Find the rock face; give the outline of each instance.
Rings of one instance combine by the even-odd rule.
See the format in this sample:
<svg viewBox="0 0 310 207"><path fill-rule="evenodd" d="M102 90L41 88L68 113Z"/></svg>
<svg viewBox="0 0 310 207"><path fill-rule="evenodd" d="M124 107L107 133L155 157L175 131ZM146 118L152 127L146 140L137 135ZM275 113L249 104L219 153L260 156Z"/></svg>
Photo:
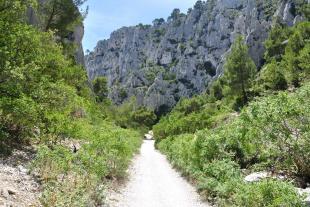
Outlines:
<svg viewBox="0 0 310 207"><path fill-rule="evenodd" d="M110 89L109 96L117 105L132 96L136 96L139 103L154 109L159 113L163 113L173 107L181 97L190 97L206 90L212 80L220 76L223 72L223 62L236 36L241 33L245 38L251 56L258 67L263 64L262 59L264 51L263 43L267 36L272 24L273 17L277 16L279 20L288 25L292 25L301 18L292 13L294 6L293 1L285 0L266 1L262 0L210 0L206 2L198 1L193 9L189 9L188 14L183 14L176 8L166 22L164 19L157 19L153 21L153 25L141 25L130 27L124 27L112 33L110 39L99 41L94 51L89 53L85 58L89 79L93 79L98 76L106 76Z"/></svg>
<svg viewBox="0 0 310 207"><path fill-rule="evenodd" d="M84 52L82 42L84 34L84 25L80 25L76 26L72 34L71 42L72 41L74 42L76 46L75 59L77 63L83 66L85 66L84 56Z"/></svg>

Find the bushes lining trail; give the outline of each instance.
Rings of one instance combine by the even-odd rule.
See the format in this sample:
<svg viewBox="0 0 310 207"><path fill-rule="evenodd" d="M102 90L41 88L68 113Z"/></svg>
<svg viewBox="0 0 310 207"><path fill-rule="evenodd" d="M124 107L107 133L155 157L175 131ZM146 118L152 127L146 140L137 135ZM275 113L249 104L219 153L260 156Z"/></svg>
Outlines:
<svg viewBox="0 0 310 207"><path fill-rule="evenodd" d="M124 129L118 126L112 121L107 119L107 106L102 103L97 103L89 85L85 69L74 61L74 50L65 50L74 46L57 35L72 28L75 21L78 25L82 19L81 15L68 25L61 25L65 31L43 31L39 28L26 24L25 15L28 7L42 9L42 5L35 1L9 0L0 0L1 9L0 14L0 147L0 155L9 155L14 148L30 145L35 149L36 157L31 166L32 170L41 182L43 189L41 200L42 206L96 206L103 205L106 187L110 180L122 178L126 175L126 170L131 159L140 146L142 138L141 132L131 129ZM65 1L66 5L77 10L76 5L69 5L70 1ZM62 11L67 14L66 7L60 7Z"/></svg>
<svg viewBox="0 0 310 207"><path fill-rule="evenodd" d="M310 92L310 85L306 84L294 93L282 92L276 95L260 98L254 101L244 108L240 114L228 123L218 127L199 131L194 134L186 134L169 137L160 141L158 147L168 158L174 166L181 170L183 174L192 178L197 181L197 187L204 197L222 206L303 206L302 198L297 193L292 184L295 178L302 178L306 183L309 177L310 137L310 112L309 108ZM259 170L273 171L275 174L284 172L287 176L287 181L281 181L269 179L255 183L247 183L243 181L245 174Z"/></svg>

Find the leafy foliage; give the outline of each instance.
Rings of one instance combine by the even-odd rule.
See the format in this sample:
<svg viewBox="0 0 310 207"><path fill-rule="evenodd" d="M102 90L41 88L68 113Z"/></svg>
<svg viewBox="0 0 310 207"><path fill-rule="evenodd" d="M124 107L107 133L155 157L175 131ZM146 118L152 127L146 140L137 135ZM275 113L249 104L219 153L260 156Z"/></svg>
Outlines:
<svg viewBox="0 0 310 207"><path fill-rule="evenodd" d="M266 40L264 45L266 50L264 55L267 62L269 62L273 59L275 59L277 61L281 61L283 56L285 52L285 48L286 46L285 41L287 40L291 33L291 30L286 26L278 24L276 24L272 29L267 40Z"/></svg>
<svg viewBox="0 0 310 207"><path fill-rule="evenodd" d="M153 128L154 134L157 139L162 139L174 135L178 135L184 133L193 133L197 130L209 127L213 124L214 125L219 121L225 119L227 112L225 108L220 107L212 98L207 95L200 95L202 96L197 96L190 99L184 99L180 101L170 114L166 116L161 118L159 122Z"/></svg>
<svg viewBox="0 0 310 207"><path fill-rule="evenodd" d="M273 60L272 62L266 65L265 66L261 71L258 79L255 86L254 87L256 91L264 92L265 91L271 90L273 91L284 90L288 88L288 84L284 74L284 72L281 68L280 64Z"/></svg>
<svg viewBox="0 0 310 207"><path fill-rule="evenodd" d="M309 46L310 48L309 39L309 29L310 27L309 22L302 22L291 28L289 28L277 25L273 28L268 39L265 42L266 51L265 56L267 63L260 74L254 90L261 92L267 90L283 90L290 86L298 87L303 82L309 78Z"/></svg>
<svg viewBox="0 0 310 207"><path fill-rule="evenodd" d="M105 187L109 179L124 177L129 162L140 145L142 136L134 130L123 129L109 121L105 120L105 112L102 104L98 105L89 86L84 68L76 65L71 58L72 55L56 42L56 35L62 34L68 28L60 26L70 24L62 21L63 15L70 14L71 9L65 14L68 8L64 7L53 23L58 30L56 34L50 31L44 32L30 25L26 25L23 16L30 5L35 9L35 2L13 0L11 1L0 1L0 60L0 151L9 153L12 146L27 144L36 145L37 155L32 168L40 175L44 189L41 199L42 206L95 206L102 205ZM103 99L107 89L103 80L99 80L95 84L95 93ZM60 1L75 9L78 4L72 4L72 1ZM73 1L77 3L82 1Z"/></svg>
<svg viewBox="0 0 310 207"><path fill-rule="evenodd" d="M56 30L58 35L63 38L65 38L70 30L68 30L70 26L71 26L78 21L81 23L82 17L78 7L82 6L86 1L87 0L47 0L39 5L39 11L41 16L43 27L45 31L52 30Z"/></svg>
<svg viewBox="0 0 310 207"><path fill-rule="evenodd" d="M310 89L309 83L294 93L290 94L286 92L256 100L243 110L240 115L229 122L213 129L207 129L197 132L193 135L189 134L185 134L169 137L163 140L158 143L158 148L166 154L173 164L185 174L197 180L198 182L198 187L207 198L217 203L221 206L249 206L253 205L252 198L257 202L259 206L264 204L272 206L278 204L292 206L302 206L301 200L290 184L282 181L272 181L270 186L265 183L249 184L243 183L241 169L258 169L265 170L272 169L276 172L285 171L292 177L298 176L308 179L309 175L309 162L308 158L310 153L308 144L309 142L310 122L309 124L310 112L306 104L309 100ZM277 193L269 194L268 192L283 192ZM249 193L250 189L255 192ZM246 196L251 196L247 200Z"/></svg>
<svg viewBox="0 0 310 207"><path fill-rule="evenodd" d="M157 120L157 116L155 115L154 111L143 106L139 106L135 97L131 97L131 99L130 99L119 106L110 106L108 109L107 113L111 120L112 121L116 123L118 125L124 128L133 128L137 129L141 131L146 131L154 125Z"/></svg>
<svg viewBox="0 0 310 207"><path fill-rule="evenodd" d="M283 63L285 65L286 75L288 81L295 86L299 86L299 85L309 74L309 66L306 65L309 61L309 52L310 42L309 44L310 36L310 22L304 22L297 25L292 34L288 40L288 44L285 50L285 53Z"/></svg>
<svg viewBox="0 0 310 207"><path fill-rule="evenodd" d="M234 198L235 201L233 206L243 206L247 207L258 206L280 206L299 207L306 206L302 201L297 193L293 187L293 186L288 183L284 183L280 181L271 180L267 180L262 182L241 186Z"/></svg>

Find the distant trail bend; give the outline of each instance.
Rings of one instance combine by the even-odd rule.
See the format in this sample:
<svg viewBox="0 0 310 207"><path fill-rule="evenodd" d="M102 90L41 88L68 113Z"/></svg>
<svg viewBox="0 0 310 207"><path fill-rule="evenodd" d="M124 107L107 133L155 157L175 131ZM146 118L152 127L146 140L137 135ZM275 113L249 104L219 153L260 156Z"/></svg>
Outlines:
<svg viewBox="0 0 310 207"><path fill-rule="evenodd" d="M198 194L192 186L174 170L168 162L164 155L155 150L153 140L145 140L141 148L141 153L136 156L130 169L130 174L129 181L125 187L120 192L116 203L110 206L117 207L208 207L209 205L201 201Z"/></svg>

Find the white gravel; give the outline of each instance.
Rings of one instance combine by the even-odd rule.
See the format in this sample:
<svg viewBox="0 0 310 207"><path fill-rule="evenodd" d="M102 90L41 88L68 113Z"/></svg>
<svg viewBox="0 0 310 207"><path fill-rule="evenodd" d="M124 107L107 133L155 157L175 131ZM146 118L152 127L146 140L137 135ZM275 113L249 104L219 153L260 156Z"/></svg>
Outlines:
<svg viewBox="0 0 310 207"><path fill-rule="evenodd" d="M30 159L31 159L30 154L24 151L14 150L11 156L7 157L0 157L0 207L36 207L41 206L39 200L41 193L39 184L32 175L30 175L28 170L25 166L29 163Z"/></svg>
<svg viewBox="0 0 310 207"><path fill-rule="evenodd" d="M118 201L111 206L115 207L205 207L209 206L201 201L198 194L192 186L173 169L164 156L154 149L154 140L145 140L142 146L140 154L136 156L130 169L129 168L130 174L129 181L124 188L119 193Z"/></svg>

